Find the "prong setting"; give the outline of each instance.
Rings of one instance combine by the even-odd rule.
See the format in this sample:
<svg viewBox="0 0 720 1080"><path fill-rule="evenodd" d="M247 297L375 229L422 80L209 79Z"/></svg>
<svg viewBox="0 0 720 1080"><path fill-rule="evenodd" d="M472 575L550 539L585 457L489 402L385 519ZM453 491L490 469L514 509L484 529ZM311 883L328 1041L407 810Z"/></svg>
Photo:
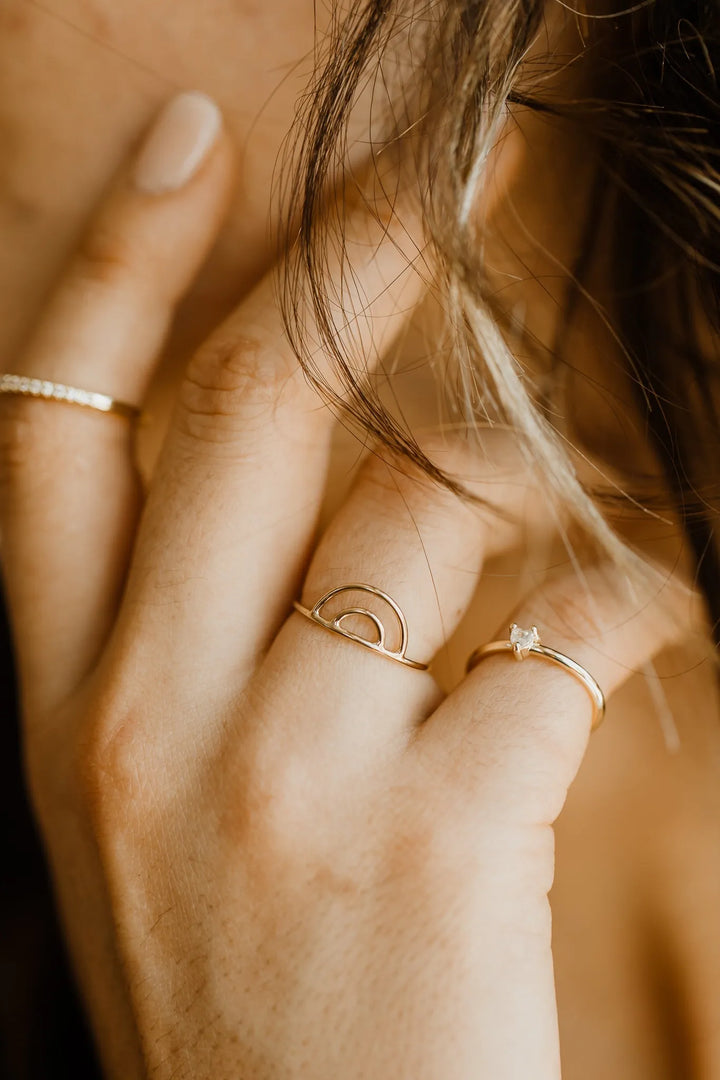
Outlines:
<svg viewBox="0 0 720 1080"><path fill-rule="evenodd" d="M513 623L510 628L509 642L516 660L523 661L534 646L538 645L540 641L538 630L534 625L529 629L521 627L517 624Z"/></svg>

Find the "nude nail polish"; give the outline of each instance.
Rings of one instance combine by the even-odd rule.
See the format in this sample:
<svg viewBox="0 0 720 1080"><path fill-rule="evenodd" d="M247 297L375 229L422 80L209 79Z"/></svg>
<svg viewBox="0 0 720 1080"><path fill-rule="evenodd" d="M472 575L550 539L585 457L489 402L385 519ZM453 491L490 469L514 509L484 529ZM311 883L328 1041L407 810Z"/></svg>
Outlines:
<svg viewBox="0 0 720 1080"><path fill-rule="evenodd" d="M207 157L221 130L222 120L219 108L210 98L200 92L184 92L170 101L161 112L141 148L134 169L134 183L139 190L151 194L161 194L178 190L194 176Z"/></svg>

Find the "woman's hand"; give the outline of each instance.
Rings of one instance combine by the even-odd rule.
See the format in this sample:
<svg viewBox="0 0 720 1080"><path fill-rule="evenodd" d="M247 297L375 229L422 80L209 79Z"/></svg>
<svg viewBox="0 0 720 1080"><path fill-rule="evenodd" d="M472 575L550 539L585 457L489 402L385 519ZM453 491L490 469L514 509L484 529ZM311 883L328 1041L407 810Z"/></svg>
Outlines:
<svg viewBox="0 0 720 1080"><path fill-rule="evenodd" d="M306 383L285 341L269 280L211 337L190 362L156 473L144 502L136 477L131 432L124 419L39 400L3 399L1 414L3 557L23 691L29 781L54 873L68 938L109 1076L171 1077L455 1080L479 1077L558 1080L560 1073L547 893L553 878L553 824L586 750L592 711L585 688L555 667L491 657L445 696L429 674L402 666L322 629L291 609L297 595L309 606L332 588L360 580L386 591L400 604L410 626L409 656L428 661L445 645L470 602L487 556L513 543L515 528L437 487L403 463L372 455L316 549L312 545L324 488L333 418ZM195 101L168 144L166 132L121 176L56 292L17 370L140 401L177 303L207 253L233 189L233 157L227 135L212 133L212 109ZM584 576L560 575L524 601L516 621L541 625L548 643L590 668L607 694L690 623L692 600L675 581L642 598L624 594L605 567L586 566ZM360 324L380 352L402 329L423 288L422 261L405 222L389 227L362 208L349 222L350 256L368 307ZM443 466L504 509L543 517L530 476L507 471L503 480L466 444L430 447Z"/></svg>

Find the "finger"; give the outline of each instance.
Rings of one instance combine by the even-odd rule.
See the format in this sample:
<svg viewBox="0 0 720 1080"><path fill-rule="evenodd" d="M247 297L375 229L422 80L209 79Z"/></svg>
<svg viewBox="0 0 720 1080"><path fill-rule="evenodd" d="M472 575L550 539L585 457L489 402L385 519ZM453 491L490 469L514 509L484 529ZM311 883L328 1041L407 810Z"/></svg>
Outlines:
<svg viewBox="0 0 720 1080"><path fill-rule="evenodd" d="M238 673L253 665L284 621L307 560L324 491L334 415L307 382L285 335L273 274L211 338L189 365L172 425L156 471L138 541L121 630L122 649L138 650L142 641L166 642L172 634L172 661L196 686L205 684L209 675L227 685L229 672ZM356 341L356 354L371 358L381 354L400 333L424 287L421 258L416 245L395 218L389 227L363 205L349 220L345 245L352 266L358 318L347 331ZM211 642L214 664L210 673L202 655ZM170 604L177 617L166 618ZM316 340L317 328L307 331ZM313 322L308 311L301 318Z"/></svg>
<svg viewBox="0 0 720 1080"><path fill-rule="evenodd" d="M558 665L531 654L519 664L510 653L489 655L475 667L426 724L415 748L428 766L445 771L450 787L475 808L479 804L496 819L529 824L551 824L559 814L587 747L594 711L591 698L584 683ZM598 682L607 699L664 648L706 631L702 601L674 572L647 564L645 579L631 581L613 566L594 566L551 579L524 601L512 620L522 627L538 626L542 643L578 662ZM612 724L612 705L610 701L604 725ZM498 639L508 639L507 625L498 632ZM595 737L602 738L602 726Z"/></svg>
<svg viewBox="0 0 720 1080"><path fill-rule="evenodd" d="M134 161L123 168L53 296L17 368L20 373L104 393L131 403L141 403L176 304L202 264L227 206L232 180L232 157L216 105L200 94L183 94L167 105ZM114 616L141 496L132 457L132 427L125 418L46 400L3 397L0 401L0 449L3 562L23 684L33 698L58 699L75 686L98 653Z"/></svg>
<svg viewBox="0 0 720 1080"><path fill-rule="evenodd" d="M370 459L360 473L350 496L330 525L314 557L302 591L303 604L310 610L330 591L356 581L381 589L399 605L408 626L407 657L427 664L452 635L475 593L484 559L516 544L524 529L541 519L542 509L533 486L520 471L514 445L496 440L494 463L481 462L475 449L464 443L428 449L432 460L463 481L474 495L505 511L502 517L488 507L454 495L406 463L387 463L378 457ZM259 677L274 736L285 748L292 739L303 749L318 743L318 760L324 760L331 746L344 759L365 765L370 755L405 746L409 735L438 703L440 692L431 675L390 660L295 613L289 619L270 650ZM386 629L386 646L396 652L401 647L398 620L383 599L355 590L334 597L319 612L327 621L356 606L371 611ZM342 627L375 642L378 629L365 615L343 620Z"/></svg>

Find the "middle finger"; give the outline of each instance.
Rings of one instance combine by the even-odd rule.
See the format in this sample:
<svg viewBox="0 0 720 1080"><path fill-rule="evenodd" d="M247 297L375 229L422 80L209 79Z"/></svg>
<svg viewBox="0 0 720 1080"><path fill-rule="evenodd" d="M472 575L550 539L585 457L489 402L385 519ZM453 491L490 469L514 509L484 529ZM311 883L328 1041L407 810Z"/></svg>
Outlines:
<svg viewBox="0 0 720 1080"><path fill-rule="evenodd" d="M182 670L194 684L208 685L205 658L211 649L214 677L227 681L228 673L249 670L282 624L306 561L324 491L334 414L309 385L285 336L272 274L211 338L190 363L149 494L118 629L120 641L142 662L143 641L152 640L156 645L150 661L156 675L161 645L174 670ZM381 354L402 327L423 291L422 257L404 222L394 219L389 230L365 207L348 224L347 252L352 268L358 320L349 332L363 357ZM309 313L304 319L316 341Z"/></svg>

